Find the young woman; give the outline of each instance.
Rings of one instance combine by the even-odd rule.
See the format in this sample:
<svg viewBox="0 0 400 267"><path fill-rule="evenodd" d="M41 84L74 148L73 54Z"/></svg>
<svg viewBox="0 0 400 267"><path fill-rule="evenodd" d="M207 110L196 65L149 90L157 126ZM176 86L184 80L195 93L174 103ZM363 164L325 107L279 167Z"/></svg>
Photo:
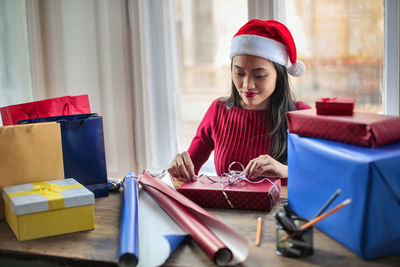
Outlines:
<svg viewBox="0 0 400 267"><path fill-rule="evenodd" d="M219 176L227 172L232 162L238 162L245 166L244 174L248 178L267 177L274 178L288 178L287 155L287 132L286 115L287 111L310 108L307 104L299 102L294 102L288 79L288 73L294 76L301 76L305 70L304 64L297 59L295 44L289 31L282 23L272 20L263 21L254 19L245 24L232 39L231 54L232 91L229 98L221 98L214 101L206 113L188 150L175 156L168 171L175 179L186 181L195 180L200 167L205 163L213 150L216 171ZM235 164L236 169L240 164Z"/></svg>

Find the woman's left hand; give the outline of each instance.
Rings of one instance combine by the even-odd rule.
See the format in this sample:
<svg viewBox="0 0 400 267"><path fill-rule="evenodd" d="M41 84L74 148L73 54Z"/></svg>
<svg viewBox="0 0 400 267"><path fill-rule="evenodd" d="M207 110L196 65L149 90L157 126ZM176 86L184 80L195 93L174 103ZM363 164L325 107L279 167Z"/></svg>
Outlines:
<svg viewBox="0 0 400 267"><path fill-rule="evenodd" d="M250 179L254 179L259 177L280 178L288 178L288 166L281 163L268 155L260 155L260 156L251 160L246 167L244 172L245 176Z"/></svg>

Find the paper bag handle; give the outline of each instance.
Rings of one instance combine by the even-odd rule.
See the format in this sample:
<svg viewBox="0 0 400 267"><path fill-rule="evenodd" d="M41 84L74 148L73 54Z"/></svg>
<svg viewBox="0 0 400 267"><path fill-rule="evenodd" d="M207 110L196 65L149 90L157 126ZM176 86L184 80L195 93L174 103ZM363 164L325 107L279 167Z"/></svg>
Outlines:
<svg viewBox="0 0 400 267"><path fill-rule="evenodd" d="M27 113L27 115L30 119L30 115L34 113L36 113L36 118L39 118L39 113L37 109L37 107L34 107L31 111Z"/></svg>
<svg viewBox="0 0 400 267"><path fill-rule="evenodd" d="M65 103L63 109L63 115L70 115L70 108L69 103ZM66 113L65 111L67 107L68 112Z"/></svg>
<svg viewBox="0 0 400 267"><path fill-rule="evenodd" d="M26 132L28 133L32 133L34 129L36 126L36 124L31 124L28 128L27 126Z"/></svg>

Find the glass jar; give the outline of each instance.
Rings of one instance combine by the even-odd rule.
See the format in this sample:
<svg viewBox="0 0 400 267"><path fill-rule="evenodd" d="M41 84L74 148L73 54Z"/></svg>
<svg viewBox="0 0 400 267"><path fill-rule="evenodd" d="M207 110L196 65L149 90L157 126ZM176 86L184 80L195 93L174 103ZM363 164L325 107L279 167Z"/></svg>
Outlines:
<svg viewBox="0 0 400 267"><path fill-rule="evenodd" d="M311 227L301 231L291 234L286 231L282 226L282 225L276 222L276 252L278 255L290 257L303 257L308 256L313 254L313 228ZM305 219L298 217L294 217L293 220L298 229L303 225L309 221ZM288 235L290 238L285 239Z"/></svg>

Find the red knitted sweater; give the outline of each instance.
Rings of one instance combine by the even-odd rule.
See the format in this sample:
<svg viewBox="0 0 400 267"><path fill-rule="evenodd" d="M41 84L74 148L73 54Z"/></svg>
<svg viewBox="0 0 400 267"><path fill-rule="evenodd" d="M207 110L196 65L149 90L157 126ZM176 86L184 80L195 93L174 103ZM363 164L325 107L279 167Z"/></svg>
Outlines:
<svg viewBox="0 0 400 267"><path fill-rule="evenodd" d="M270 150L270 140L267 135L268 131L267 114L264 110L246 110L238 107L226 108L226 102L221 99L216 99L210 106L199 126L196 135L192 141L188 151L194 164L196 174L207 160L214 149L214 159L216 171L219 176L228 171L229 164L236 161L240 162L245 168L251 159L255 158L263 154L268 154ZM306 109L311 107L301 102L296 102L297 109Z"/></svg>

